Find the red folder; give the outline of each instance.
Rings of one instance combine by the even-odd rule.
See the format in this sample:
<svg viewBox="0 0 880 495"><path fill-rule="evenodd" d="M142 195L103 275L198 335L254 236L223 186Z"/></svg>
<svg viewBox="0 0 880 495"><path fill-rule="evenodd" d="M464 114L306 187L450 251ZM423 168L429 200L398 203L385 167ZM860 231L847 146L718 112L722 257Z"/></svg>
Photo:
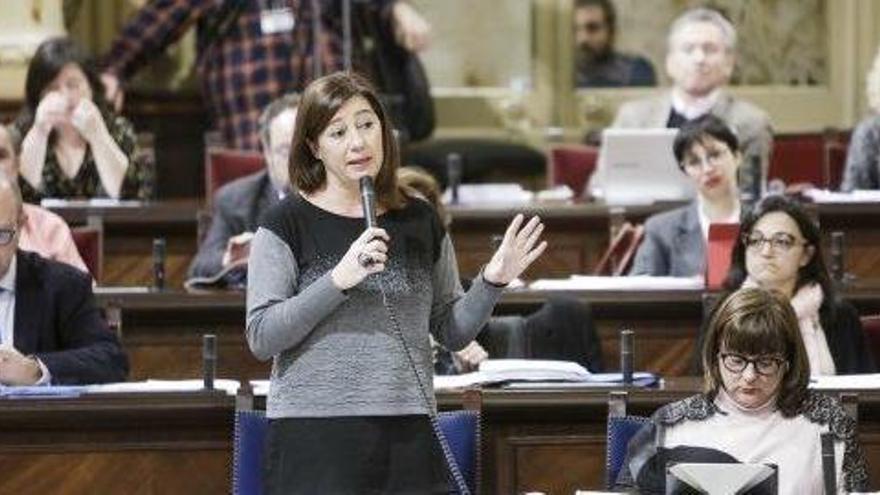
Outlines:
<svg viewBox="0 0 880 495"><path fill-rule="evenodd" d="M739 223L713 223L709 225L708 239L706 273L706 286L708 290L716 290L721 288L722 284L726 277L730 267L732 250L739 239Z"/></svg>

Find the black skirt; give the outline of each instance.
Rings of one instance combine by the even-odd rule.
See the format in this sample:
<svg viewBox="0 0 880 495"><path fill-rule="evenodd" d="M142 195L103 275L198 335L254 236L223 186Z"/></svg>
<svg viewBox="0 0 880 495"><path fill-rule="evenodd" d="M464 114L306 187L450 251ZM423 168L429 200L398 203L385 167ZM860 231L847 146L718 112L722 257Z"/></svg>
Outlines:
<svg viewBox="0 0 880 495"><path fill-rule="evenodd" d="M432 431L428 417L423 415L410 416L314 418L286 418L271 420L269 424L264 461L264 493L269 494L445 494L449 492L445 463Z"/></svg>

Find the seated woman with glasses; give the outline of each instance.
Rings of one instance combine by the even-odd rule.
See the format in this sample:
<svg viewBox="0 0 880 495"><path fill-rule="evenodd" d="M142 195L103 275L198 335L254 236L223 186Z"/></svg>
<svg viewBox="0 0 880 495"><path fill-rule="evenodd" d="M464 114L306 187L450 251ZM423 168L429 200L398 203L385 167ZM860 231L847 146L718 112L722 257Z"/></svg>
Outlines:
<svg viewBox="0 0 880 495"><path fill-rule="evenodd" d="M837 490L842 492L865 491L868 484L866 464L858 443L855 420L849 416L835 399L808 389L809 365L797 318L787 298L778 292L757 288L742 288L724 299L712 315L702 353L704 368L704 393L664 406L655 412L650 423L641 429L630 442L627 455L618 483L622 487L637 487L640 493L664 493L667 463L687 462L776 464L778 494L822 493L824 487L821 442L821 434L832 433ZM748 493L764 493L761 483Z"/></svg>
<svg viewBox="0 0 880 495"><path fill-rule="evenodd" d="M853 306L839 297L830 278L823 256L819 229L799 203L786 197L773 195L765 198L744 218L741 227L741 242L735 245L731 257L731 267L723 287L729 291L744 287L759 287L778 291L788 298L797 317L801 336L805 345L812 375L872 373L876 371L874 359L866 343L858 313Z"/></svg>
<svg viewBox="0 0 880 495"><path fill-rule="evenodd" d="M737 137L723 121L711 114L682 125L674 141L673 151L680 168L693 182L698 193L696 199L686 206L651 216L645 224L645 237L637 252L630 275L642 275L687 277L701 275L706 271L706 245L710 223L738 223L740 215L740 207L737 174L742 158Z"/></svg>

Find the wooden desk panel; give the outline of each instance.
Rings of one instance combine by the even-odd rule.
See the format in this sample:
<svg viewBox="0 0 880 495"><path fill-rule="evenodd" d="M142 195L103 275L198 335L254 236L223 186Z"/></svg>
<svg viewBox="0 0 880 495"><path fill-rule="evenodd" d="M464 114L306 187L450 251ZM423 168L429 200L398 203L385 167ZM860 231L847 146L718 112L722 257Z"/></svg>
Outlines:
<svg viewBox="0 0 880 495"><path fill-rule="evenodd" d="M880 204L824 204L817 207L820 223L823 233L825 246L830 246L830 237L832 232L841 230L845 235L845 257L846 271L860 278L880 277Z"/></svg>
<svg viewBox="0 0 880 495"><path fill-rule="evenodd" d="M218 344L218 373L222 378L260 379L268 377L270 364L257 361L249 351L244 335L245 301L242 292L220 292L190 293L175 291L133 294L107 288L99 290L98 299L102 307L117 306L122 312L122 340L131 360L131 379L139 380L148 378L181 379L201 376L201 335L207 333L216 333ZM619 370L619 332L623 327L636 331L635 354L637 369L652 371L665 376L683 376L689 373L694 351L695 340L702 318L702 291L577 291L567 294L590 304L602 344L604 365L610 370ZM497 314L526 314L539 308L550 294L543 292L519 290L506 293L496 308ZM880 282L874 284L852 286L845 295L863 314L880 313Z"/></svg>
<svg viewBox="0 0 880 495"><path fill-rule="evenodd" d="M612 208L597 204L546 204L513 208L452 206L450 210L453 220L451 231L462 276L473 276L489 259L493 251L493 237L501 236L510 220L517 211L540 215L546 225L545 236L550 245L548 250L525 275L530 278L565 277L573 273L591 273L607 246L612 232L625 220L643 222L649 215L677 206L677 204L660 204L640 207ZM150 285L152 281L151 245L154 237L166 237L168 249L166 272L168 288L181 288L187 268L196 251L199 203L195 200L167 200L148 203L141 208L100 207L78 204L51 207L71 224L99 223L105 226L105 248L104 285ZM826 205L815 206L826 237L833 230L845 231L847 239L847 269L859 278L880 278L880 219L875 205Z"/></svg>
<svg viewBox="0 0 880 495"><path fill-rule="evenodd" d="M0 479L0 493L114 494L119 493L156 494L228 493L231 486L231 468L234 398L218 393L189 393L119 394L47 399L5 399L0 402ZM484 389L481 394L481 494L521 493L536 490L551 493L571 494L576 489L603 489L605 481L604 466L608 390L522 390ZM874 490L880 485L880 391L860 393L859 410L859 432ZM646 416L662 405L691 395L700 389L697 378L669 379L660 389L630 389L628 413ZM437 392L440 409L460 409L465 399L460 391Z"/></svg>
<svg viewBox="0 0 880 495"><path fill-rule="evenodd" d="M87 395L81 398L27 399L5 399L0 402L0 468L4 474L0 479L0 493L131 494L163 494L228 493L230 486L234 398L220 393Z"/></svg>

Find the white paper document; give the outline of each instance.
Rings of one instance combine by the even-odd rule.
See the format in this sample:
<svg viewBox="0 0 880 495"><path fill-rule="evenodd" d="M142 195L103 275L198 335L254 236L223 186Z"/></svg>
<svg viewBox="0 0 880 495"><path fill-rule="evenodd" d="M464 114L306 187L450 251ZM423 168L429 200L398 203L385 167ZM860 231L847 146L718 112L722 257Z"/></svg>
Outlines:
<svg viewBox="0 0 880 495"><path fill-rule="evenodd" d="M847 375L817 376L811 377L809 386L813 389L820 390L863 390L880 389L880 374L859 374L855 375Z"/></svg>
<svg viewBox="0 0 880 495"><path fill-rule="evenodd" d="M880 202L880 190L856 190L848 193L818 189L811 189L804 192L804 195L808 197L815 203L869 203Z"/></svg>
<svg viewBox="0 0 880 495"><path fill-rule="evenodd" d="M149 380L138 382L126 382L92 385L86 387L87 393L127 393L150 392L189 392L198 391L203 389L204 383L202 379L194 379L190 380ZM214 388L218 390L223 390L229 395L235 395L240 385L239 381L230 379L216 379L214 382Z"/></svg>
<svg viewBox="0 0 880 495"><path fill-rule="evenodd" d="M625 276L621 277L601 276L573 275L568 278L562 279L540 279L529 284L529 288L533 290L559 291L564 290L701 290L706 286L703 277L675 277Z"/></svg>
<svg viewBox="0 0 880 495"><path fill-rule="evenodd" d="M774 469L770 466L758 464L681 463L669 468L669 472L679 480L694 488L707 493L722 495L732 495L746 491L774 475Z"/></svg>

